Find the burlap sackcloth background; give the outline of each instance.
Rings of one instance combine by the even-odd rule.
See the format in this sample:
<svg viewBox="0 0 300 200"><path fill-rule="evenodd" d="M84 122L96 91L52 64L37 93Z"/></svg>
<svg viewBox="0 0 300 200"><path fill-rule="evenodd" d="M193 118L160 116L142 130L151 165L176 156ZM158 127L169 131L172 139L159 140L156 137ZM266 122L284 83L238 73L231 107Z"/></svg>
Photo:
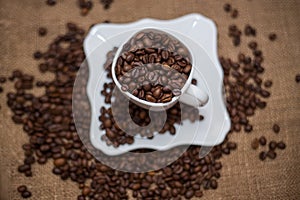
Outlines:
<svg viewBox="0 0 300 200"><path fill-rule="evenodd" d="M97 23L107 20L118 23L134 21L146 17L165 19L175 18L192 12L201 13L213 19L218 24L219 40L219 55L228 56L234 58L239 50L250 53L246 46L246 42L250 38L242 37L243 48L234 48L228 36L228 25L234 23L243 28L246 23L256 26L258 33L257 40L264 53L265 59L264 65L266 69L264 79L273 79L272 95L265 110L258 111L251 120L254 125L254 131L250 134L239 133L232 135L233 140L238 142L238 150L222 158L222 167L218 190L205 191L203 199L300 199L300 85L295 83L295 74L300 72L300 0L237 0L233 1L209 0L153 0L145 1L137 0L115 0L110 10L104 11L98 0L94 0L94 7L87 17L81 17L74 0L59 0L56 6L52 7L46 6L44 0L0 0L0 39L1 43L0 52L0 74L8 77L13 69L21 69L26 72L41 76L37 69L37 62L32 59L33 52L38 49L45 50L50 41L57 35L65 32L65 23L69 21L75 22L87 29L92 23ZM33 178L26 178L17 172L17 166L22 163L23 157L22 144L27 141L27 136L23 133L22 126L16 126L10 118L11 113L6 104L6 94L0 94L0 104L2 108L0 112L0 169L1 174L0 200L21 199L15 188L21 184L27 184L33 193L32 200L55 199L74 200L80 192L72 181L61 181L59 177L51 173L52 165L51 161L46 165L33 165ZM258 158L259 151L252 151L250 145L252 139L264 135L277 141L283 139L287 144L287 149L283 151L277 150L278 156L276 160L261 162ZM239 17L233 20L223 10L224 2L229 2L239 10ZM37 35L38 26L46 26L49 32L47 36L42 38ZM281 131L278 136L271 132L271 127L276 121L281 127ZM278 35L278 39L274 42L268 41L268 33L275 31ZM5 86L5 92L12 90L12 84ZM50 77L43 75L41 79Z"/></svg>

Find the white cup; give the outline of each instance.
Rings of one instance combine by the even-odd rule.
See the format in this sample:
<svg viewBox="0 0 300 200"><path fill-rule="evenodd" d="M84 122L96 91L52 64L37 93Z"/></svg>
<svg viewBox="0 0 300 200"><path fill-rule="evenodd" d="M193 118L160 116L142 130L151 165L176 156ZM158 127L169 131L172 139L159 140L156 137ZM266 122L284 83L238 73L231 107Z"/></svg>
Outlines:
<svg viewBox="0 0 300 200"><path fill-rule="evenodd" d="M122 86L118 80L116 76L115 70L118 59L121 54L123 47L128 41L126 40L117 51L113 60L112 66L111 68L112 76L113 80L117 87L126 97L139 106L140 106L146 109L150 109L154 111L158 111L165 110L173 106L179 101L188 105L190 105L196 107L202 107L208 102L209 98L208 94L195 85L191 84L192 78L192 74L193 76L195 66L194 65L193 59L193 55L189 49L183 42L179 40L187 49L190 55L191 55L192 65L191 71L184 85L181 89L181 95L175 96L173 97L171 101L164 103L155 103L140 99L129 92L127 91L123 91L121 88ZM165 33L167 33L178 40L178 39L168 32ZM141 30L137 31L140 32Z"/></svg>

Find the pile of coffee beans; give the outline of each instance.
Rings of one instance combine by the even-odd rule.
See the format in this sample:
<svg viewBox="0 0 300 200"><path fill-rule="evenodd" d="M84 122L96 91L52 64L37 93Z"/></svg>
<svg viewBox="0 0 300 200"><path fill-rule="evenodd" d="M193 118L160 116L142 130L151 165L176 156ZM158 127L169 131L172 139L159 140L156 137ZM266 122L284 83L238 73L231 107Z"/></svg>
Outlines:
<svg viewBox="0 0 300 200"><path fill-rule="evenodd" d="M192 68L191 62L191 58L187 49L184 45L175 38L161 31L149 29L150 30L144 30L134 35L124 46L121 52L121 56L118 58L115 70L116 76L122 86L121 89L124 91L128 91L135 96L143 100L156 103L165 103L171 101L173 97L181 94L181 89L187 80Z"/></svg>
<svg viewBox="0 0 300 200"><path fill-rule="evenodd" d="M78 6L80 9L80 13L82 16L86 16L91 10L93 6L93 1L91 0L76 0L76 2ZM100 4L102 4L104 9L106 10L110 8L112 3L113 3L113 0L99 0ZM46 4L50 6L52 6L56 5L57 1L58 0L46 0Z"/></svg>

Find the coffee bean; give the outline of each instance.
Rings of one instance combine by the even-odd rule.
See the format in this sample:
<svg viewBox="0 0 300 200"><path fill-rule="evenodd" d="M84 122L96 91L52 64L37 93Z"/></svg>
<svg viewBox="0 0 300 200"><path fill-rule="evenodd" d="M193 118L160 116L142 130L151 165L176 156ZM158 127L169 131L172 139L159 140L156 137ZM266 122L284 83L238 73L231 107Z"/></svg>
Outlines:
<svg viewBox="0 0 300 200"><path fill-rule="evenodd" d="M45 36L47 33L47 29L44 27L40 27L38 30L39 37L40 36Z"/></svg>
<svg viewBox="0 0 300 200"><path fill-rule="evenodd" d="M286 148L286 144L282 141L281 141L277 143L277 148L281 149L285 149Z"/></svg>
<svg viewBox="0 0 300 200"><path fill-rule="evenodd" d="M274 133L279 133L280 131L280 126L278 124L274 124L272 128Z"/></svg>
<svg viewBox="0 0 300 200"><path fill-rule="evenodd" d="M257 46L257 43L253 41L249 43L248 46L250 49L255 50L256 50Z"/></svg>
<svg viewBox="0 0 300 200"><path fill-rule="evenodd" d="M259 146L259 141L256 137L251 143L251 145L252 149L256 150Z"/></svg>
<svg viewBox="0 0 300 200"><path fill-rule="evenodd" d="M263 161L264 160L266 159L267 155L267 153L263 151L261 153L260 151L259 158L259 159Z"/></svg>
<svg viewBox="0 0 300 200"><path fill-rule="evenodd" d="M253 129L252 125L248 124L247 124L244 129L246 133L247 131L248 133L252 131ZM253 113L252 108L251 110L252 112L251 112L251 114L250 114L249 112L248 115L249 113L250 115Z"/></svg>
<svg viewBox="0 0 300 200"><path fill-rule="evenodd" d="M260 146L261 145L263 146L266 145L266 141L267 142L265 137L263 136L262 135L259 139Z"/></svg>
<svg viewBox="0 0 300 200"><path fill-rule="evenodd" d="M39 59L42 58L43 55L42 54L40 51L36 51L33 56L34 56L35 59Z"/></svg>
<svg viewBox="0 0 300 200"><path fill-rule="evenodd" d="M173 96L177 96L181 95L181 90L179 89L175 89L171 92L175 95Z"/></svg>
<svg viewBox="0 0 300 200"><path fill-rule="evenodd" d="M18 186L17 190L19 193L23 193L23 192L27 191L27 186L23 185L19 185L21 186Z"/></svg>
<svg viewBox="0 0 300 200"><path fill-rule="evenodd" d="M231 17L233 18L237 18L238 16L238 10L234 9L233 11L232 9Z"/></svg>
<svg viewBox="0 0 300 200"><path fill-rule="evenodd" d="M271 41L275 41L277 39L277 35L274 33L270 33L269 36L269 40Z"/></svg>
<svg viewBox="0 0 300 200"><path fill-rule="evenodd" d="M300 81L300 74L297 74L295 77L295 80L298 84Z"/></svg>
<svg viewBox="0 0 300 200"><path fill-rule="evenodd" d="M275 150L277 146L277 143L274 141L270 141L269 144L269 149L271 150Z"/></svg>
<svg viewBox="0 0 300 200"><path fill-rule="evenodd" d="M146 100L150 102L154 102L155 104L156 100L152 95L146 95Z"/></svg>
<svg viewBox="0 0 300 200"><path fill-rule="evenodd" d="M264 85L266 88L270 88L272 85L272 81L270 80L266 80L268 81L265 81Z"/></svg>
<svg viewBox="0 0 300 200"><path fill-rule="evenodd" d="M189 199L193 197L194 195L194 191L192 190L188 190L185 195L185 198Z"/></svg>
<svg viewBox="0 0 300 200"><path fill-rule="evenodd" d="M24 164L25 165L21 165L18 167L18 171L22 173L26 172L27 171L31 170L31 166L30 165Z"/></svg>
<svg viewBox="0 0 300 200"><path fill-rule="evenodd" d="M269 157L271 159L275 159L277 155L275 151L271 150L267 152L267 157Z"/></svg>
<svg viewBox="0 0 300 200"><path fill-rule="evenodd" d="M5 83L7 79L5 78L7 77L0 76L0 83Z"/></svg>
<svg viewBox="0 0 300 200"><path fill-rule="evenodd" d="M60 167L66 164L66 160L63 158L59 158L55 160L54 159L54 164L56 167Z"/></svg>
<svg viewBox="0 0 300 200"><path fill-rule="evenodd" d="M225 11L226 12L230 12L231 10L231 5L227 3L226 4L225 3L223 7Z"/></svg>
<svg viewBox="0 0 300 200"><path fill-rule="evenodd" d="M237 147L236 143L232 142L228 142L227 144L227 148L229 148L231 150L235 150Z"/></svg>
<svg viewBox="0 0 300 200"><path fill-rule="evenodd" d="M21 196L24 198L28 198L32 196L31 192L29 191L25 191L21 193Z"/></svg>
<svg viewBox="0 0 300 200"><path fill-rule="evenodd" d="M52 6L54 6L56 4L56 0L46 0L47 5Z"/></svg>

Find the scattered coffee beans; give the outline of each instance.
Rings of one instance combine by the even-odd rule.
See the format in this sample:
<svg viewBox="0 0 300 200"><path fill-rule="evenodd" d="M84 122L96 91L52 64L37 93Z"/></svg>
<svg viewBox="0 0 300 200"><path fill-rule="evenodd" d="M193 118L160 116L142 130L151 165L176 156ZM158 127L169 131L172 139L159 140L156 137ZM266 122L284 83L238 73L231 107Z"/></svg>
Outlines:
<svg viewBox="0 0 300 200"><path fill-rule="evenodd" d="M165 168L156 171L145 173L135 173L121 172L110 168L97 161L93 157L82 144L76 131L72 113L72 90L77 71L85 56L82 50L82 44L84 31L70 22L67 34L58 37L49 45L48 51L42 54L43 62L39 67L43 72L55 73L54 81L36 81L37 87L44 87L46 91L44 95L38 96L31 94L26 90L33 87L33 78L17 70L13 74L8 80L15 81L16 92L7 94L8 99L7 103L13 112L13 122L23 124L23 128L29 137L29 143L22 146L25 154L24 164L18 168L23 173L31 174L31 166L36 160L41 165L53 158L54 166L53 173L60 176L62 180L70 179L77 183L82 192L77 199L129 199L127 192L131 191L133 197L139 199L176 199L198 197L203 196L203 189L216 189L218 185L216 180L221 177L220 172L222 165L219 159L236 148L236 144L229 141L230 134L240 131L242 126L246 127L249 123L248 117L253 115L256 109L266 107L266 102L261 99L270 96L266 92L262 92L260 77L264 70L262 64L263 60L262 53L251 45L253 49L253 58L240 53L237 62L226 58L220 58L225 75L224 80L226 91L226 100L232 123L231 131L222 144L215 146L209 154L203 158L198 157L200 147L192 146L177 160ZM172 124L181 122L176 118L180 116L180 108L175 106L167 111L171 113L164 129L175 135L176 130ZM101 114L105 112L105 118L100 119L110 135L113 138L118 129L112 133L108 130L115 125L110 115L111 109L101 109ZM133 118L137 121L142 118L147 119L147 112L132 104L131 116L140 116ZM260 160L265 160L267 156L272 159L276 157L276 153L272 151L259 153ZM59 47L61 42L66 42L70 45L66 52ZM111 67L114 49L108 56L106 64ZM23 188L21 189L22 196L28 198L32 194ZM278 141L276 148L285 149L285 143ZM103 95L108 96L105 100L108 104L111 100L109 96L110 92L106 91ZM252 27L246 34L255 36L256 32ZM266 140L263 136L258 143L266 145ZM103 88L109 88L114 83L106 83ZM195 119L202 118L195 111ZM131 143L133 138L128 141L122 143ZM29 85L23 86L24 80ZM146 119L139 123L147 123ZM128 140L129 135L122 140ZM80 97L87 95L83 92ZM107 77L111 77L109 71ZM236 40L235 44L241 43ZM128 163L128 159L123 162Z"/></svg>
<svg viewBox="0 0 300 200"><path fill-rule="evenodd" d="M80 13L82 16L86 16L89 13L93 6L93 1L91 0L76 0L76 2L78 6L80 9ZM111 5L113 2L113 0L99 0L105 10L109 9ZM46 4L50 6L54 6L57 2L56 0L46 0Z"/></svg>

